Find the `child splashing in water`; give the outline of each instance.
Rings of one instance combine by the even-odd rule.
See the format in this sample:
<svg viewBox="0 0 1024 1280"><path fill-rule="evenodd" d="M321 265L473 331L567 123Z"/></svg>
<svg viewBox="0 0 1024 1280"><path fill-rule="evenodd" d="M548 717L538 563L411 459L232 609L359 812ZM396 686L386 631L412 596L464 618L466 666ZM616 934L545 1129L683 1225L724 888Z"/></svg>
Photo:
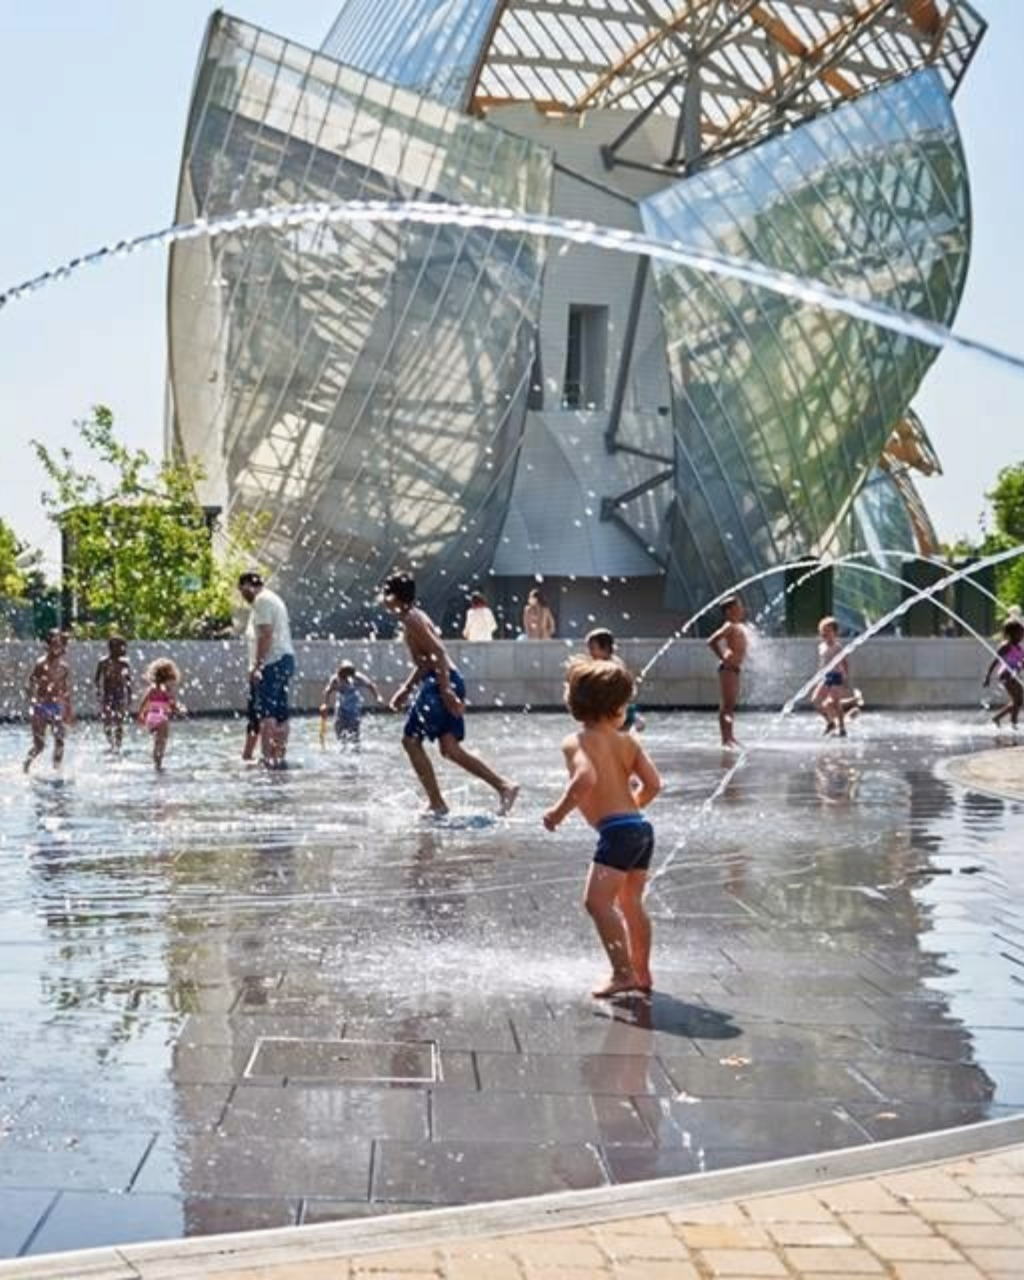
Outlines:
<svg viewBox="0 0 1024 1280"><path fill-rule="evenodd" d="M989 685L994 672L1006 691L1009 700L993 717L993 722L998 726L1005 716L1009 716L1013 730L1017 728L1024 694L1024 624L1016 618L1011 618L1004 625L1002 631L1004 642L997 648L997 657L991 662L983 682L985 687Z"/></svg>
<svg viewBox="0 0 1024 1280"><path fill-rule="evenodd" d="M582 727L563 741L562 748L570 780L557 803L543 815L544 826L551 832L576 808L599 835L583 899L612 967L610 978L591 992L597 998L609 998L628 991L650 992L653 985L650 970L651 926L642 901L654 845L653 829L641 810L657 796L662 785L657 771L635 736L621 731L634 691L634 681L629 672L616 662L575 658L569 665L565 705Z"/></svg>
<svg viewBox="0 0 1024 1280"><path fill-rule="evenodd" d="M150 664L146 672L147 687L138 711L138 722L149 730L153 738L153 759L156 770L161 771L169 737L170 721L175 714L184 714L184 707L176 700L176 687L180 679L180 671L171 659L157 659Z"/></svg>
<svg viewBox="0 0 1024 1280"><path fill-rule="evenodd" d="M838 736L846 737L846 718L856 716L863 705L863 699L858 690L851 691L848 661L844 658L823 674L812 695L812 702L825 721L824 734L829 735L838 730ZM819 643L817 652L820 670L826 668L843 648L837 618L826 615L818 624Z"/></svg>
<svg viewBox="0 0 1024 1280"><path fill-rule="evenodd" d="M357 752L360 748L361 738L361 723L365 700L364 691L369 692L375 700L380 701L380 692L374 681L356 668L352 661L341 661L335 674L325 686L320 707L321 725L325 726L334 699L335 733L339 742Z"/></svg>

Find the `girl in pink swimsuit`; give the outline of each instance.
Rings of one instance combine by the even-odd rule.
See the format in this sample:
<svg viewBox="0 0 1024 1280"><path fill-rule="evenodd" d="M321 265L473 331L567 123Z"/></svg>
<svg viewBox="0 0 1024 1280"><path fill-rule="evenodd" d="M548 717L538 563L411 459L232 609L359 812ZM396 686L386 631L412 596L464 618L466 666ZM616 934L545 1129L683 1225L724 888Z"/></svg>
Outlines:
<svg viewBox="0 0 1024 1280"><path fill-rule="evenodd" d="M151 663L146 672L147 687L138 711L138 721L153 735L153 758L156 769L161 770L169 736L170 720L174 715L183 713L184 709L176 700L175 690L180 678L180 673L175 663L169 659L158 659Z"/></svg>
<svg viewBox="0 0 1024 1280"><path fill-rule="evenodd" d="M1010 716L1012 728L1017 729L1019 716L1024 697L1024 624L1014 618L1006 622L1002 630L1004 641L997 650L997 657L993 659L985 676L984 685L988 686L993 674L998 670L998 678L1006 690L1009 700L992 718L997 726L1005 716Z"/></svg>

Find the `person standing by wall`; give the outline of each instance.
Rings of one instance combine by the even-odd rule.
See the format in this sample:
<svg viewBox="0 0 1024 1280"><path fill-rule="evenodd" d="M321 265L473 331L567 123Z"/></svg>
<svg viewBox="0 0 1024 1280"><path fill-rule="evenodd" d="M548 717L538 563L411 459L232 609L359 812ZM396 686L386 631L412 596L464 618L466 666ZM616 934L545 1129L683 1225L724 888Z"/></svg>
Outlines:
<svg viewBox="0 0 1024 1280"><path fill-rule="evenodd" d="M470 602L463 629L463 638L469 642L491 641L497 628L497 621L484 596L477 591L470 595Z"/></svg>
<svg viewBox="0 0 1024 1280"><path fill-rule="evenodd" d="M548 640L555 636L555 620L553 614L540 590L535 588L529 592L526 605L524 606L522 622L523 633L528 640Z"/></svg>
<svg viewBox="0 0 1024 1280"><path fill-rule="evenodd" d="M264 585L261 574L249 571L239 575L238 590L250 608L246 632L248 648L249 672L260 729L261 759L264 767L277 769L286 767L286 753L289 734L288 686L295 670L295 660L287 608L279 596Z"/></svg>

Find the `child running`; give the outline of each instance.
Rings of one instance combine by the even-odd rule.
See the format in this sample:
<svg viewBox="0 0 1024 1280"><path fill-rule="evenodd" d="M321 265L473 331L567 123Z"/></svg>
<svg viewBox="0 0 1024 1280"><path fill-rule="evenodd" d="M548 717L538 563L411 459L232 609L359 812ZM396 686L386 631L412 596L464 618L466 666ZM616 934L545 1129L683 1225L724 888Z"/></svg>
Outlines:
<svg viewBox="0 0 1024 1280"><path fill-rule="evenodd" d="M340 663L335 674L325 686L320 713L323 722L329 714L331 700L334 699L335 733L339 742L357 752L360 748L361 722L365 701L364 690L368 691L376 701L380 701L380 693L374 681L358 670L352 662L346 660Z"/></svg>
<svg viewBox="0 0 1024 1280"><path fill-rule="evenodd" d="M993 722L998 726L1004 717L1009 716L1012 728L1017 730L1021 708L1024 698L1024 623L1011 617L1002 627L1003 643L997 648L997 657L992 660L984 679L984 686L988 687L994 672L1003 685L1009 700L993 717Z"/></svg>
<svg viewBox="0 0 1024 1280"><path fill-rule="evenodd" d="M413 671L391 698L390 707L398 711L418 684L418 690L404 727L403 746L428 799L427 816L442 818L449 813L423 740L438 741L442 756L490 785L499 795L499 816L508 815L517 798L520 786L498 774L461 745L465 734L464 711L465 686L462 676L452 665L437 628L427 614L415 605L416 589L414 577L399 572L388 579L381 589L385 606L400 618L406 643L414 665Z"/></svg>
<svg viewBox="0 0 1024 1280"><path fill-rule="evenodd" d="M723 623L706 642L718 659L720 694L719 722L722 747L737 750L740 746L735 736L735 714L739 696L742 668L750 641L743 621L746 613L740 597L732 596L721 602Z"/></svg>
<svg viewBox="0 0 1024 1280"><path fill-rule="evenodd" d="M817 650L819 670L827 667L812 694L812 703L825 720L824 734L828 735L838 731L840 737L846 737L844 692L849 676L846 657L829 667L843 647L839 637L838 621L830 615L820 619L817 629L819 637Z"/></svg>
<svg viewBox="0 0 1024 1280"><path fill-rule="evenodd" d="M44 751L47 727L51 730L53 738L53 768L60 768L64 755L66 727L71 721L70 670L66 659L67 637L60 629L52 629L47 634L46 651L33 666L29 677L28 688L32 742L22 768L27 773L36 757Z"/></svg>
<svg viewBox="0 0 1024 1280"><path fill-rule="evenodd" d="M596 661L610 661L628 670L625 663L616 651L614 634L608 628L596 628L588 633L585 640L590 658ZM639 732L644 729L644 721L636 704L631 702L627 709L626 717L622 727L623 731L635 730Z"/></svg>
<svg viewBox="0 0 1024 1280"><path fill-rule="evenodd" d="M651 992L653 985L650 969L651 925L643 905L643 896L654 845L654 830L641 811L662 789L659 774L634 735L620 733L628 706L634 694L634 681L629 672L616 662L574 658L569 665L566 692L566 707L583 728L565 738L561 744L570 780L557 803L543 815L544 826L551 832L576 808L599 835L583 899L611 965L611 977L591 992L595 998L606 999L627 991Z"/></svg>
<svg viewBox="0 0 1024 1280"><path fill-rule="evenodd" d="M138 722L149 730L153 738L153 759L155 768L161 772L169 736L170 720L176 714L184 714L184 707L176 700L176 687L180 680L180 671L171 659L157 659L150 664L146 672L147 687L138 711Z"/></svg>
<svg viewBox="0 0 1024 1280"><path fill-rule="evenodd" d="M101 721L110 753L119 754L122 748L124 724L130 713L132 685L132 678L127 656L127 643L123 637L115 635L108 639L108 654L98 662L94 679Z"/></svg>

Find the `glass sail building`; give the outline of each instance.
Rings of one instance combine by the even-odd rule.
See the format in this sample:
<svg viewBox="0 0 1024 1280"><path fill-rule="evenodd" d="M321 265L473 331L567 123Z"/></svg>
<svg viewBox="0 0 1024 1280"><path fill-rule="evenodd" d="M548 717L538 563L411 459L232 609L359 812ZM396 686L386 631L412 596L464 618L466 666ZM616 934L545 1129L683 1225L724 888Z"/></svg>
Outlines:
<svg viewBox="0 0 1024 1280"><path fill-rule="evenodd" d="M360 632L374 617L376 584L394 566L413 567L428 608L453 624L469 588L481 588L513 617L526 588L543 579L565 634L602 620L637 634L660 634L727 585L797 557L899 549L929 555L935 539L910 473L938 466L910 406L935 350L870 324L731 279L583 245L570 248L510 230L358 220L285 226L268 225L175 244L169 268L170 445L204 460L206 500L246 525L306 633ZM307 49L220 12L212 17L200 57L179 178L178 221L313 202L424 200L584 220L747 260L944 324L952 322L966 278L970 236L969 184L951 101L985 29L975 9L959 0L875 4L646 0L394 0L348 0L319 50ZM842 601L852 618L879 609L884 591L859 588Z"/></svg>

